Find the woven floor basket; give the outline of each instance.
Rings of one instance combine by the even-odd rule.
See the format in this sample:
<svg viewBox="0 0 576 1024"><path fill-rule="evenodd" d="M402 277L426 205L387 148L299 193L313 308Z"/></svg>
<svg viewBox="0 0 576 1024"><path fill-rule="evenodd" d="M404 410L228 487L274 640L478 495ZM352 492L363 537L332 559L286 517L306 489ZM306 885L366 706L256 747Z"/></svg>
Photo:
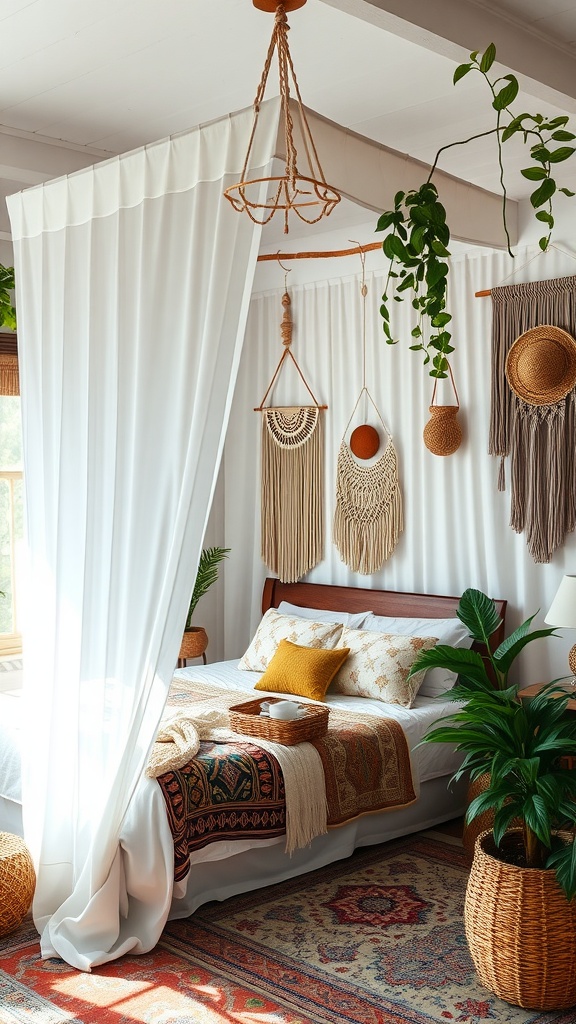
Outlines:
<svg viewBox="0 0 576 1024"><path fill-rule="evenodd" d="M18 927L26 915L30 907L34 893L36 880L32 859L28 850L21 838L6 832L0 832L0 936L7 935Z"/></svg>
<svg viewBox="0 0 576 1024"><path fill-rule="evenodd" d="M492 828L494 820L494 811L490 809L479 815L470 822L464 824L462 840L463 847L470 862L472 862L474 855L476 840L480 834ZM474 798L487 790L490 782L490 773L484 773L468 785L467 794L467 807ZM520 820L514 817L509 828L516 828L521 826Z"/></svg>
<svg viewBox="0 0 576 1024"><path fill-rule="evenodd" d="M202 656L208 645L208 637L206 631L203 627L192 627L192 629L185 631L182 638L179 656L180 659L191 659Z"/></svg>
<svg viewBox="0 0 576 1024"><path fill-rule="evenodd" d="M576 1005L576 901L569 902L557 883L555 871L524 868L502 862L492 855L496 849L492 834L488 832L478 837L466 895L465 908L466 936L474 964L481 981L488 989L507 1002L529 1009L546 1010L565 1009ZM512 845L521 846L521 832L513 829L509 834Z"/></svg>
<svg viewBox="0 0 576 1024"><path fill-rule="evenodd" d="M462 843L469 860L472 861L474 854L475 843L477 838L481 833L491 829L494 818L494 812L490 810L479 815L469 823L465 823L463 828ZM490 773L485 773L472 782L468 785L466 805L469 806L473 799L486 791L490 782Z"/></svg>

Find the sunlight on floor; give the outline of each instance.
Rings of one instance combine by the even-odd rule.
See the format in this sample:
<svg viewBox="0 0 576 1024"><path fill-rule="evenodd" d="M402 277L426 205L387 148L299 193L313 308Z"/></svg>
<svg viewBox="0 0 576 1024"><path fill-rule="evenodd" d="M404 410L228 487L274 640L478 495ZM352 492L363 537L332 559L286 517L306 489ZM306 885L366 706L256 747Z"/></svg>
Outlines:
<svg viewBox="0 0 576 1024"><path fill-rule="evenodd" d="M257 995L247 999L247 1007L233 1012L222 1007L227 999L217 986L202 984L195 985L192 973L187 979L189 987L187 992L179 991L174 987L102 975L75 973L52 984L53 992L75 1002L74 1011L83 1017L77 1006L81 1002L83 1010L88 1006L117 1013L122 1020L129 1020L142 1024L153 1020L155 1024L173 1024L177 1021L188 1022L195 1024L278 1024L278 1014L273 1012L259 1012L259 1006L263 1011L264 1001ZM298 1018L291 1018L291 1024L305 1024Z"/></svg>

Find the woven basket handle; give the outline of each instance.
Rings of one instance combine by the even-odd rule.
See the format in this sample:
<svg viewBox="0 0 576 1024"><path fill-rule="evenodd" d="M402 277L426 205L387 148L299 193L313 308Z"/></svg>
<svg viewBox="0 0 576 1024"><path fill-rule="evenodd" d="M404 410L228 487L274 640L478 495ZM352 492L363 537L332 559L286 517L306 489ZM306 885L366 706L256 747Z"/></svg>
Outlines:
<svg viewBox="0 0 576 1024"><path fill-rule="evenodd" d="M460 406L458 393L456 387L452 370L450 364L447 364L452 386L456 399L456 403L458 410ZM435 404L436 393L438 378L435 378L433 392L431 401L431 405Z"/></svg>

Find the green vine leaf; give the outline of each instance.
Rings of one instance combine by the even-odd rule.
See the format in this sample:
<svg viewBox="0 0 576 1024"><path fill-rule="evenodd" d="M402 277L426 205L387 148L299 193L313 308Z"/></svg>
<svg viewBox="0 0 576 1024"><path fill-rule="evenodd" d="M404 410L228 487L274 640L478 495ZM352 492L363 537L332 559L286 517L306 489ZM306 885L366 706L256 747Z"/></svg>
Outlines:
<svg viewBox="0 0 576 1024"><path fill-rule="evenodd" d="M525 177L530 180L541 180L547 177L547 173L545 168L539 167L530 167L521 170L521 174Z"/></svg>
<svg viewBox="0 0 576 1024"><path fill-rule="evenodd" d="M543 210L539 210L535 215L536 219L543 222L547 223L551 229L554 225L554 219L552 215L548 212Z"/></svg>
<svg viewBox="0 0 576 1024"><path fill-rule="evenodd" d="M469 63L470 64L462 64L457 67L454 73L453 80L453 84L455 84L460 80L467 74L472 70L473 65Z"/></svg>
<svg viewBox="0 0 576 1024"><path fill-rule="evenodd" d="M536 208L542 205L552 197L556 190L556 184L550 177L541 183L543 184L531 194L530 198L532 205Z"/></svg>
<svg viewBox="0 0 576 1024"><path fill-rule="evenodd" d="M495 95L493 102L494 109L501 111L508 107L514 100L518 94L519 90L519 85L518 81L514 75L507 75L503 78L509 82L500 92Z"/></svg>
<svg viewBox="0 0 576 1024"><path fill-rule="evenodd" d="M574 147L562 147L549 153L549 158L550 162L554 163L558 163L563 161L569 158L575 151Z"/></svg>
<svg viewBox="0 0 576 1024"><path fill-rule="evenodd" d="M483 55L480 62L480 70L484 73L488 71L494 62L496 55L496 49L494 44L490 43Z"/></svg>

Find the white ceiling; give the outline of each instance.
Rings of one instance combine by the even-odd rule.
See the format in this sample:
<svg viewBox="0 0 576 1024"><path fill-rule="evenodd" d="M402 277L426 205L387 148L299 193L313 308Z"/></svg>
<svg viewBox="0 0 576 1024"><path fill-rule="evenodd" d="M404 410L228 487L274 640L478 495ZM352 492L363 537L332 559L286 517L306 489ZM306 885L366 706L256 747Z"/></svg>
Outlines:
<svg viewBox="0 0 576 1024"><path fill-rule="evenodd" d="M273 17L254 8L250 0L2 0L0 7L0 196L252 104L272 30ZM479 75L470 75L453 87L453 69L473 50L495 41L502 74L513 69L524 87L516 109L543 113L576 112L576 0L371 0L309 0L306 6L289 14L291 51L304 102L327 118L428 163L441 145L492 128L490 97ZM492 191L498 191L498 173L493 138L449 150L440 161L443 169ZM531 186L519 173L527 158L518 147L507 152L509 194L518 197L527 195ZM9 237L9 221L1 202L0 237ZM266 96L279 91L274 63ZM576 165L562 183L576 185Z"/></svg>

